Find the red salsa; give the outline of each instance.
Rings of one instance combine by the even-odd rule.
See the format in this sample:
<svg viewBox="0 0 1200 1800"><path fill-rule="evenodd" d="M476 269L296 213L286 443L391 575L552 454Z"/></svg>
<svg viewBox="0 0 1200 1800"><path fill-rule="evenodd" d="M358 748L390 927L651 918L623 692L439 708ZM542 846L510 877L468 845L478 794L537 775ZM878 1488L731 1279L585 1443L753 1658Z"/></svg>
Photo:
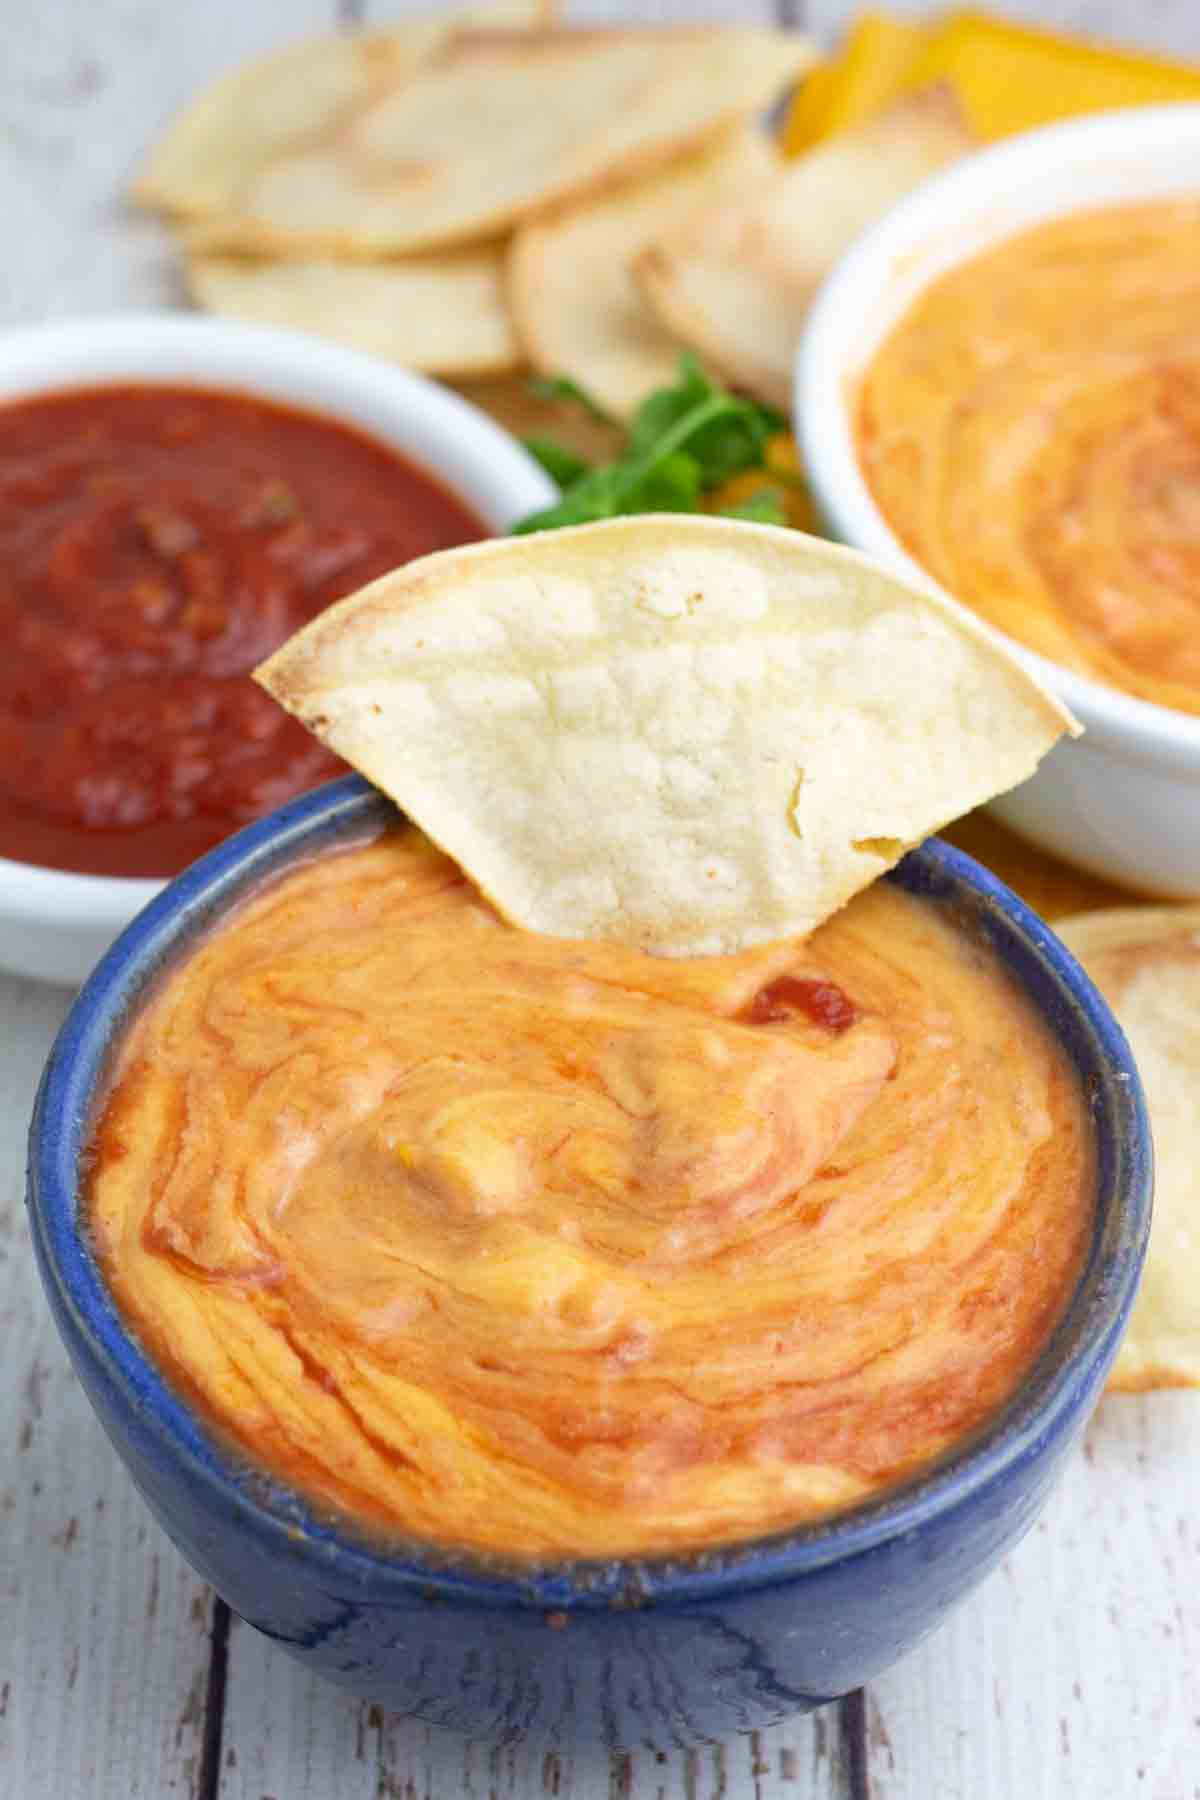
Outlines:
<svg viewBox="0 0 1200 1800"><path fill-rule="evenodd" d="M827 980L783 975L760 990L749 1007L748 1022L755 1025L789 1022L798 1014L836 1035L840 1035L856 1022L858 1011L852 1000L835 984Z"/></svg>
<svg viewBox="0 0 1200 1800"><path fill-rule="evenodd" d="M234 393L132 384L72 391L0 407L0 856L69 870L138 876L171 875L240 825L340 772L344 766L249 680L249 670L328 604L411 557L487 536L484 522L432 476L380 442L328 419Z"/></svg>

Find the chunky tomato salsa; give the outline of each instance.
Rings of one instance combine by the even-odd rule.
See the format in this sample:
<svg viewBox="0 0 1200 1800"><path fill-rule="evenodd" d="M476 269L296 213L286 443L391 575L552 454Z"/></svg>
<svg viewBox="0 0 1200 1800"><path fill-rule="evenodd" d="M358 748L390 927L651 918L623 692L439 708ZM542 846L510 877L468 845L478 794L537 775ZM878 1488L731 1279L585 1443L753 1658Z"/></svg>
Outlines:
<svg viewBox="0 0 1200 1800"><path fill-rule="evenodd" d="M170 875L240 825L340 771L339 761L249 680L248 671L325 606L404 560L487 535L481 519L436 480L381 443L328 419L225 391L144 385L76 390L0 407L0 856L87 873Z"/></svg>

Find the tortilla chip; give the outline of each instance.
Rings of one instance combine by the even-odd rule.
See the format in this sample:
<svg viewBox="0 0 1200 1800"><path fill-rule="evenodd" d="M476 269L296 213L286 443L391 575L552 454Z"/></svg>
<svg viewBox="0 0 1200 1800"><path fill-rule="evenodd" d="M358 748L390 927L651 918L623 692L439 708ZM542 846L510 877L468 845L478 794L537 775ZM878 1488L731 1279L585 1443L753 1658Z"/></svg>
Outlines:
<svg viewBox="0 0 1200 1800"><path fill-rule="evenodd" d="M386 30L330 35L306 40L236 68L205 90L171 126L151 155L132 192L142 205L193 218L237 209L242 191L277 157L321 139L409 78L463 20L522 26L545 25L553 16L553 0L495 0L495 4L457 13L435 13L414 17Z"/></svg>
<svg viewBox="0 0 1200 1800"><path fill-rule="evenodd" d="M684 227L643 252L634 266L638 280L666 330L695 349L704 361L734 385L784 409L790 405L795 351L809 304L821 280L861 230L926 177L964 154L974 143L950 87L939 86L905 97L879 116L781 168L772 181L749 188L742 200L715 212L699 226Z"/></svg>
<svg viewBox="0 0 1200 1800"><path fill-rule="evenodd" d="M1130 1041L1146 1093L1154 1141L1156 1176L1153 1226L1141 1288L1108 1387L1124 1392L1171 1386L1200 1387L1200 1057L1200 905L1138 906L1079 914L1054 926L1107 998Z"/></svg>
<svg viewBox="0 0 1200 1800"><path fill-rule="evenodd" d="M763 108L812 57L802 38L770 30L692 28L514 32L463 30L452 32L409 79L258 167L240 187L236 208L208 226L208 247L295 254L306 251L351 257L409 253L499 234L533 211L662 164Z"/></svg>
<svg viewBox="0 0 1200 1800"><path fill-rule="evenodd" d="M440 375L499 373L519 366L521 358L504 295L504 252L498 247L483 247L455 253L379 263L348 263L325 259L258 260L197 254L187 260L188 287L196 301L210 310L261 323L308 331L381 356L413 369Z"/></svg>
<svg viewBox="0 0 1200 1800"><path fill-rule="evenodd" d="M257 671L257 678L285 707L386 792L455 859L514 924L545 934L610 940L673 956L727 952L811 930L939 824L1024 778L1072 720L973 617L952 603L904 585L855 553L793 531L693 516L617 519L440 553L408 564L326 611Z"/></svg>
<svg viewBox="0 0 1200 1800"><path fill-rule="evenodd" d="M678 339L659 322L632 273L632 260L671 227L710 211L765 183L782 163L771 141L757 126L747 125L728 133L699 152L521 228L513 241L509 269L509 295L516 328L530 363L545 373L573 376L611 415L629 416L648 392L673 382L678 362Z"/></svg>

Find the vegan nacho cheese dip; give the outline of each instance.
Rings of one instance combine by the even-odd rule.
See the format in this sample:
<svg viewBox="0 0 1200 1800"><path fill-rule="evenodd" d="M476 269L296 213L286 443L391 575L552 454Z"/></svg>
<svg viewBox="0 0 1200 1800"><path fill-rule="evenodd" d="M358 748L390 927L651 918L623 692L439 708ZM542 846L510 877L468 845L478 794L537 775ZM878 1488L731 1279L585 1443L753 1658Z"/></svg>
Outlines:
<svg viewBox="0 0 1200 1800"><path fill-rule="evenodd" d="M1112 206L1054 219L971 258L933 282L883 341L866 370L855 403L859 460L876 502L904 546L948 591L1004 631L1058 663L1156 704L1200 714L1200 194Z"/></svg>
<svg viewBox="0 0 1200 1800"><path fill-rule="evenodd" d="M547 937L507 925L452 861L411 828L303 864L245 904L169 974L127 1036L94 1132L86 1205L98 1256L121 1309L154 1359L238 1453L363 1530L523 1558L686 1550L819 1519L920 1470L982 1425L1017 1389L1068 1302L1089 1232L1093 1189L1091 1134L1073 1070L1001 967L927 902L877 882L813 933L727 955L666 960L617 944Z"/></svg>

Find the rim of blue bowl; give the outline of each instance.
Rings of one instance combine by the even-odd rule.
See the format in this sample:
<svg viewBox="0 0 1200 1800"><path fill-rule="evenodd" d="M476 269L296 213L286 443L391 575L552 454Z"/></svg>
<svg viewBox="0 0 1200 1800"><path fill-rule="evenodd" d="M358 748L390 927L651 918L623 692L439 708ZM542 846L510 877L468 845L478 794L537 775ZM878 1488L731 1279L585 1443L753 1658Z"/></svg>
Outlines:
<svg viewBox="0 0 1200 1800"><path fill-rule="evenodd" d="M356 775L319 788L238 832L180 875L136 917L98 964L63 1024L42 1078L31 1124L28 1205L45 1278L87 1349L162 1448L250 1532L354 1580L382 1601L390 1585L452 1602L553 1610L705 1600L726 1592L790 1581L828 1565L865 1554L971 1499L1052 1437L1112 1361L1135 1294L1149 1229L1152 1182L1151 1139L1141 1085L1125 1035L1091 981L1049 927L1006 886L964 853L934 837L907 855L888 878L950 907L1012 968L1077 1067L1094 1127L1097 1153L1096 1225L1089 1256L1063 1318L1014 1398L971 1438L910 1480L832 1519L684 1554L523 1562L425 1542L374 1539L312 1511L301 1495L247 1464L168 1383L120 1317L80 1221L79 1163L121 1031L161 973L237 900L303 859L372 834L398 816L390 802Z"/></svg>

